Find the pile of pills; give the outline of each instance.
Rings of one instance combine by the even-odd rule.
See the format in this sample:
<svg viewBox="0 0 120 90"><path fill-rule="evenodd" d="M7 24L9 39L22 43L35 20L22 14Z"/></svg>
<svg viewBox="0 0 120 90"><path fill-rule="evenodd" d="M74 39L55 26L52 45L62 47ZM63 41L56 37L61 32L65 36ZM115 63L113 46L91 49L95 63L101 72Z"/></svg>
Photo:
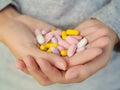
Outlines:
<svg viewBox="0 0 120 90"><path fill-rule="evenodd" d="M84 50L86 45L87 45L88 42L86 38L85 38L80 35L80 31L73 29L68 29L65 31L64 31L57 29L45 28L47 29L42 30L42 31L38 29L35 30L35 33L37 41L38 42L40 46L39 45L40 50L45 51L49 53L53 53L61 56L66 56L70 57L74 55L76 53Z"/></svg>

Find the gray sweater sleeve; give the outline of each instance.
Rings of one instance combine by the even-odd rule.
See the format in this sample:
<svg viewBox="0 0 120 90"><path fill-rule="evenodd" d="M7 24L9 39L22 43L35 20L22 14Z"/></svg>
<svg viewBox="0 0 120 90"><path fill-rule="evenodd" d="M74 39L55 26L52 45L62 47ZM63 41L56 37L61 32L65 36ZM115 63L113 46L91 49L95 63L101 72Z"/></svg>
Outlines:
<svg viewBox="0 0 120 90"><path fill-rule="evenodd" d="M93 14L92 16L95 17L100 20L107 24L109 26L118 34L118 35L120 39L120 0L111 0L111 2L107 5L105 6L101 9Z"/></svg>
<svg viewBox="0 0 120 90"><path fill-rule="evenodd" d="M4 9L5 7L12 3L13 0L0 0L0 10Z"/></svg>

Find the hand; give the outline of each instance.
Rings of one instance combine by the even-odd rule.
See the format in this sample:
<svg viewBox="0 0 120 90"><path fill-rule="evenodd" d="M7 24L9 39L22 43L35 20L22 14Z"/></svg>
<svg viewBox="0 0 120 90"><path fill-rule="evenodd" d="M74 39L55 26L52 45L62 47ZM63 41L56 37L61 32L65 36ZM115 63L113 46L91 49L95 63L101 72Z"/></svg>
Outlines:
<svg viewBox="0 0 120 90"><path fill-rule="evenodd" d="M69 61L69 64L72 65L80 64L82 65L75 66L71 68L67 71L65 76L67 80L68 79L72 79L76 80L73 82L80 82L86 79L101 69L107 65L111 56L112 51L115 45L119 40L115 32L110 28L100 21L96 19L91 19L86 21L76 28L77 29L81 31L82 36L86 37L88 40L89 44L87 45L87 49L95 47L96 48L101 48L102 50L102 54L98 56L97 57L92 59L91 60L90 56L93 53L89 52L85 54L81 52L72 57ZM82 64L83 63L85 64Z"/></svg>
<svg viewBox="0 0 120 90"><path fill-rule="evenodd" d="M14 9L10 7L2 13L1 11L0 16L0 18L4 20L0 21L0 25L3 25L0 28L0 36L1 40L11 51L16 57L17 58L21 60L25 56L30 55L34 57L36 60L39 57L41 57L47 60L53 65L60 69L66 69L66 63L63 58L62 58L58 56L53 54L49 54L39 50L37 46L37 44L35 36L33 32L37 28L44 29L42 28L50 27L50 26L54 28L54 27L50 25L35 19L29 16L23 15L21 15L14 10ZM40 69L37 65L37 71L31 72L31 75L35 78L41 77L38 79L36 79L40 82L44 82L43 81L49 84L54 83L48 79ZM10 14L12 14L16 13L15 17ZM33 73L36 72L38 73ZM53 58L54 57L56 58Z"/></svg>
<svg viewBox="0 0 120 90"><path fill-rule="evenodd" d="M99 21L96 21L90 20L88 21L87 21L78 27L77 29L81 30L81 34L86 37L89 41L89 45L87 45L87 51L81 52L75 56L72 57L70 62L69 63L69 64L74 65L81 63L81 65L79 65L69 68L68 71L65 72L57 70L57 69L46 61L40 58L39 60L36 60L39 65L40 66L42 71L43 71L50 80L56 83L73 83L80 82L86 79L96 72L97 71L102 68L106 65L109 59L110 55L115 43L117 42L117 38L115 33L112 31L103 31L106 30L112 30L105 25ZM30 59L29 61L24 59L23 61L20 61L15 64L19 64L18 67L20 68L22 67L22 70L25 71L25 68L28 68L23 66L25 66L24 64L26 63L30 63ZM96 28L98 29L96 25L96 23L97 23L103 27L104 25L104 29L101 29L101 31L99 31L99 35L100 36L96 35ZM97 53L102 55L99 56L95 58L91 57L91 55L95 55L96 57L96 53ZM110 39L109 35L114 35L114 38L112 38L112 41L115 41L110 43L111 39ZM103 48L103 54L101 54L101 50L100 48ZM90 34L92 34L94 35L93 38L87 38L93 35ZM91 31L90 27L87 27L91 24L92 24L91 26L92 30ZM87 29L80 29L84 27ZM100 60L102 59L105 59L105 61ZM34 65L31 63L34 68L35 63ZM100 42L101 42L101 44L97 43ZM89 55L87 58L86 55ZM107 58L106 55L109 55ZM74 61L71 60L75 59L74 60ZM107 48L105 47L108 46ZM90 53L93 52L95 53ZM95 22L95 26L94 24ZM90 29L90 31L88 30ZM112 45L112 49L111 47ZM32 60L34 60L33 58ZM76 61L77 59L77 63ZM72 62L74 63L71 63ZM52 71L54 72L51 72Z"/></svg>

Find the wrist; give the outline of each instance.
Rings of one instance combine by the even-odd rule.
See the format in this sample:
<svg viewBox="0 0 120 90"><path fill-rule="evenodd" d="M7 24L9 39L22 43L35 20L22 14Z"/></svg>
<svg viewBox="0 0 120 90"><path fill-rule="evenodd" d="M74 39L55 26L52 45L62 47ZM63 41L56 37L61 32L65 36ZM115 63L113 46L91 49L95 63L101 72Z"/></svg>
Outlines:
<svg viewBox="0 0 120 90"><path fill-rule="evenodd" d="M1 35L5 32L6 32L6 27L8 26L8 22L9 24L13 22L16 17L20 16L20 14L13 8L15 7L9 6L7 7L1 11L0 12L0 41L3 41L3 37L5 36Z"/></svg>

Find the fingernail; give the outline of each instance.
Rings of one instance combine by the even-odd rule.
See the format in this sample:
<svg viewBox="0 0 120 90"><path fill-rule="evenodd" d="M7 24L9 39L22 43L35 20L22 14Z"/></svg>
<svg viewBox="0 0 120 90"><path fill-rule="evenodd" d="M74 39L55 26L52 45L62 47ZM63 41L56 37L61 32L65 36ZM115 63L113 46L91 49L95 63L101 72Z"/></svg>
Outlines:
<svg viewBox="0 0 120 90"><path fill-rule="evenodd" d="M56 62L55 66L56 64L56 68L57 67L62 70L66 70L66 68L64 64L60 62Z"/></svg>
<svg viewBox="0 0 120 90"><path fill-rule="evenodd" d="M66 77L67 80L76 79L78 75L76 75L78 74L74 72L72 73Z"/></svg>

